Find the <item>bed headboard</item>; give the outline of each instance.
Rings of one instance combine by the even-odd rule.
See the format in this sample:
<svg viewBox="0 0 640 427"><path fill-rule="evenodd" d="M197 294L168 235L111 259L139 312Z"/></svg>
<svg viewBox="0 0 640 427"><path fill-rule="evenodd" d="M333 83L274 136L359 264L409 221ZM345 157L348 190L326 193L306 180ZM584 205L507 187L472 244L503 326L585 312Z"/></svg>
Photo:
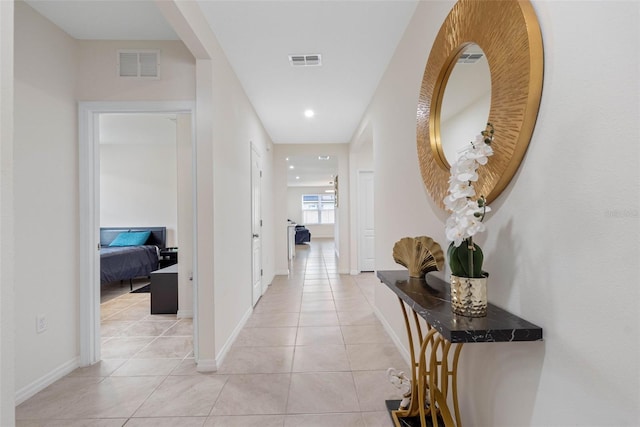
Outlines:
<svg viewBox="0 0 640 427"><path fill-rule="evenodd" d="M140 231L149 231L152 233L146 243L148 245L155 245L162 249L166 248L166 227L106 227L104 228L100 227L100 243L101 247L107 247L121 232Z"/></svg>

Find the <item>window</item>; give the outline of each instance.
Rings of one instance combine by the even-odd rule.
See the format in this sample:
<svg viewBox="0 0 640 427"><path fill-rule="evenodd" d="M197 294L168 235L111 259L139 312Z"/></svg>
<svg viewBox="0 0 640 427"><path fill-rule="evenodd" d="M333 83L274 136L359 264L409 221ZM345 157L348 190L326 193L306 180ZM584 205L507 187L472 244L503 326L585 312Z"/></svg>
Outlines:
<svg viewBox="0 0 640 427"><path fill-rule="evenodd" d="M334 212L335 206L335 198L334 194L303 194L302 199L303 224L334 224L335 220Z"/></svg>

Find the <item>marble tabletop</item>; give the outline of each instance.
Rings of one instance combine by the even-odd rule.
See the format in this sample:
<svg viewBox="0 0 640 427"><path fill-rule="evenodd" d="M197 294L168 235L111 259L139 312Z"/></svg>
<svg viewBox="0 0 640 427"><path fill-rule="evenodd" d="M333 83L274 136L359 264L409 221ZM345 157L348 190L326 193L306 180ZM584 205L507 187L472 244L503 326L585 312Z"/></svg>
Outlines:
<svg viewBox="0 0 640 427"><path fill-rule="evenodd" d="M376 276L443 336L452 343L535 341L543 340L542 328L535 325L490 303L488 303L487 317L475 318L466 317L454 314L451 309L449 284L443 280L442 275L437 272L427 274L427 280L410 278L406 269L396 271L378 271Z"/></svg>

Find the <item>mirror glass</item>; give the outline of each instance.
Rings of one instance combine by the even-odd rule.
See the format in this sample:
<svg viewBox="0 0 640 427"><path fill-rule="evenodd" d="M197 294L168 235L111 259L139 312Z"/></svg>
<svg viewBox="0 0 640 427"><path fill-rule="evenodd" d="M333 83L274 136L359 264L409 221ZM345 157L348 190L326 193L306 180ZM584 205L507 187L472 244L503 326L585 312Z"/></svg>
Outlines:
<svg viewBox="0 0 640 427"><path fill-rule="evenodd" d="M488 63L485 54L477 44L469 44L460 54L447 82L441 106L440 121L440 145L447 162L450 166L457 158L486 126L491 106L491 76Z"/></svg>

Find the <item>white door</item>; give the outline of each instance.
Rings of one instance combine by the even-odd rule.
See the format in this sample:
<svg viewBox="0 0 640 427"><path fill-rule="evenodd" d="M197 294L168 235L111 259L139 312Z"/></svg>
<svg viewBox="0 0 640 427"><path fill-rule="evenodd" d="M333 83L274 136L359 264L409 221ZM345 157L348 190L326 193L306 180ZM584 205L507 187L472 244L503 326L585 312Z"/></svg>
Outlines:
<svg viewBox="0 0 640 427"><path fill-rule="evenodd" d="M358 176L358 213L359 269L361 271L374 271L375 267L375 241L374 218L374 173L370 171L359 171Z"/></svg>
<svg viewBox="0 0 640 427"><path fill-rule="evenodd" d="M261 177L262 173L260 165L260 157L252 143L251 148L251 173L252 185L251 189L252 209L252 303L255 307L262 293L261 279L262 273L261 240L261 230L262 226L261 213Z"/></svg>

